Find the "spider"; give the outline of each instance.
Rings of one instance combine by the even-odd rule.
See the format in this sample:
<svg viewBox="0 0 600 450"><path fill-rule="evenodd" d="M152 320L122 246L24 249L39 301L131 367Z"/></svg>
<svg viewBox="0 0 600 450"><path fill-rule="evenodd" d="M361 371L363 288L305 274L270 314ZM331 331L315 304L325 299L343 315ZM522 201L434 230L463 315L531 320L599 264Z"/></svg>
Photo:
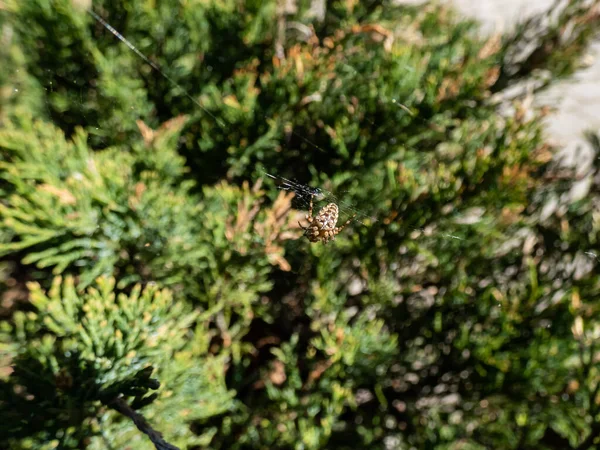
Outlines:
<svg viewBox="0 0 600 450"><path fill-rule="evenodd" d="M313 217L313 200L314 194L312 194L310 201L309 212L305 219L309 222L309 225L305 227L298 221L299 225L304 231L305 229L304 235L308 237L309 241L314 242L322 241L325 245L329 240L334 240L336 235L342 231L356 216L355 213L342 227L336 227L339 214L339 209L336 203L330 203L321 209L320 213L315 217Z"/></svg>

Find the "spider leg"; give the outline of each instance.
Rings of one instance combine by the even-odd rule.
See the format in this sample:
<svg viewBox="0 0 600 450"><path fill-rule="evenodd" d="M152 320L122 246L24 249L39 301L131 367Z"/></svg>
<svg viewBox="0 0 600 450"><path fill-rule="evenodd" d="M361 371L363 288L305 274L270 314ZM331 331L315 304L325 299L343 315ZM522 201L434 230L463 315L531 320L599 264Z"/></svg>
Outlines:
<svg viewBox="0 0 600 450"><path fill-rule="evenodd" d="M314 194L311 194L309 206L309 213L307 219L310 222L312 222L313 210L313 200ZM310 221L309 219L310 216Z"/></svg>
<svg viewBox="0 0 600 450"><path fill-rule="evenodd" d="M358 214L355 214L350 218L340 227L336 227L335 230L335 234L337 234L341 232L356 216Z"/></svg>

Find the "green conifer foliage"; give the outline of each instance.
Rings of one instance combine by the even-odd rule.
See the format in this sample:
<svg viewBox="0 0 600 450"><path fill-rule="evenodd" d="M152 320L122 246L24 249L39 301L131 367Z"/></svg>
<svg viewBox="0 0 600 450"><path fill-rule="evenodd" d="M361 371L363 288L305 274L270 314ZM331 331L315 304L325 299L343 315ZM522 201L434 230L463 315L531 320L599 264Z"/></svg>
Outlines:
<svg viewBox="0 0 600 450"><path fill-rule="evenodd" d="M8 0L0 5L0 72L0 314L1 440L11 448L152 448L156 448L283 449L521 449L592 448L600 430L597 342L598 336L598 158L592 160L574 183L573 174L551 162L553 149L543 139L541 115L519 91L518 82L533 76L548 82L571 71L597 27L597 1L574 0L543 29L539 17L505 36L477 37L475 24L460 19L443 6L399 7L388 1L152 1ZM361 215L328 245L308 243L296 224L306 216L307 196L276 190L266 172L334 192L341 209L340 225L356 210ZM316 198L315 213L325 205ZM599 152L598 138L589 136Z"/></svg>
<svg viewBox="0 0 600 450"><path fill-rule="evenodd" d="M147 142L137 144L129 153L117 147L92 153L86 144L87 135L80 129L70 141L56 127L40 121L25 120L13 127L5 127L0 138L6 159L0 170L7 190L12 193L1 206L4 231L16 238L1 249L5 253L27 250L22 263L51 268L54 274L61 274L68 268L79 273L79 286L86 286L100 274L110 274L118 267L120 285L140 281L158 281L181 288L184 281L187 290L200 297L217 284L211 276L222 277L231 255L225 244L234 239L239 254L250 252L257 255L255 269L230 265L230 275L255 284L260 291L269 286L259 275L271 266L260 246L251 245L252 234L232 228L231 220L241 191L224 185L215 189L206 188L204 200L190 191L194 183L183 179L184 165L172 146L183 120L168 123L155 133L140 123ZM259 194L248 191L246 201L251 208L259 199ZM250 226L238 220L237 226ZM241 247L251 247L243 252Z"/></svg>
<svg viewBox="0 0 600 450"><path fill-rule="evenodd" d="M231 397L224 386L223 371L224 359L209 355L208 348L210 334L199 320L198 314L181 302L174 302L170 292L150 285L143 290L137 284L128 295L114 293L115 279L101 278L85 292L77 292L72 276L63 280L58 276L47 293L36 284L29 285L32 311L15 313L13 330L4 329L16 339L11 362L14 372L2 384L3 399L2 416L6 422L2 429L2 439L20 443L17 447L27 448L32 445L79 449L97 435L101 435L113 427L131 429L133 424L118 419L110 409L118 399L126 398L134 410L155 402L150 414L170 435L189 434L186 423L226 410L231 406ZM179 414L174 424L170 402L177 404L194 390L200 393L189 403L186 415ZM171 387L159 389L160 383L150 376L154 373Z"/></svg>

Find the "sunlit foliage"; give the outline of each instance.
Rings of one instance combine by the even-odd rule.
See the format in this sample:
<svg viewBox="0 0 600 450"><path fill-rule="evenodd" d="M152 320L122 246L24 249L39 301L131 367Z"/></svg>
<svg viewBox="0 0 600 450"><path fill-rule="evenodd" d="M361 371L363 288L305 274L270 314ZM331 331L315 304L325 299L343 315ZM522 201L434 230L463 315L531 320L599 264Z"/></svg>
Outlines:
<svg viewBox="0 0 600 450"><path fill-rule="evenodd" d="M552 162L552 150L541 134L541 114L516 83L542 72L549 81L572 70L592 34L597 17L587 1L574 1L544 28L534 29L535 21L507 36L477 37L477 27L440 6L400 7L390 2L329 1L320 16L314 2L239 1L137 2L37 0L4 2L0 24L0 146L0 312L5 319L0 330L0 437L13 448L148 448L149 440L130 420L136 409L170 444L185 448L246 449L380 449L591 448L600 432L597 342L598 337L599 249L598 158L578 178ZM297 199L262 178L265 171L329 190L370 218L353 223L328 246L302 239ZM135 52L85 9L89 6L134 45ZM132 412L124 415L117 401L125 401Z"/></svg>

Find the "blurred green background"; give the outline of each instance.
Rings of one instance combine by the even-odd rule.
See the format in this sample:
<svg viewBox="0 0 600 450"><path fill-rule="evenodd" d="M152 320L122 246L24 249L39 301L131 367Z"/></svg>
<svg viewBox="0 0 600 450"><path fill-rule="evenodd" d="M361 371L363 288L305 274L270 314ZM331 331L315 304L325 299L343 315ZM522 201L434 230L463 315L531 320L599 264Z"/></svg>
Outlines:
<svg viewBox="0 0 600 450"><path fill-rule="evenodd" d="M508 34L479 37L476 24L462 19L445 5L400 6L388 1L230 0L147 1L4 0L0 10L0 446L15 449L85 448L294 449L594 449L600 436L599 274L600 182L598 157L582 176L556 164L541 125L546 111L532 106L532 92L521 87L531 79L539 90L572 72L599 28L598 2L572 0L559 10L527 20ZM333 198L341 207L339 226L356 210L360 215L331 244L309 243L297 225L307 213L309 186L325 193L315 212ZM303 183L306 190L283 191L265 173ZM600 151L600 138L587 135L596 152Z"/></svg>

